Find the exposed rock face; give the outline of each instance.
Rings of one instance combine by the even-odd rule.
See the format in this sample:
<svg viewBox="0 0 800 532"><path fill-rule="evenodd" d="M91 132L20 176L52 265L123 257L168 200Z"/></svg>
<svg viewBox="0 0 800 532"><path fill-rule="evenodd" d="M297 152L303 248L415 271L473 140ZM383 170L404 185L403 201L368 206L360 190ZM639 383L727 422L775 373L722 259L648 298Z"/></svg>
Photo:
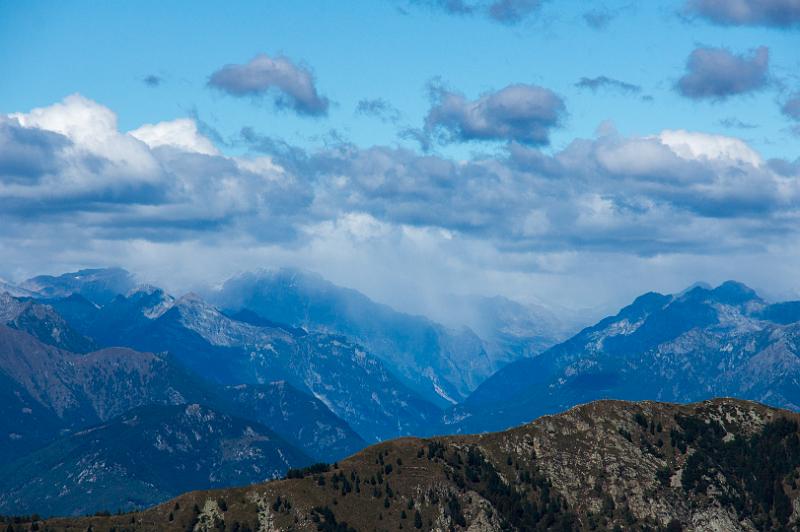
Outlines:
<svg viewBox="0 0 800 532"><path fill-rule="evenodd" d="M65 530L67 526L124 527L133 530L200 530L210 512L229 529L249 530L378 530L398 528L432 530L600 530L625 529L723 531L784 530L800 525L800 436L800 415L741 400L721 399L686 405L646 402L599 401L510 430L492 434L421 439L406 438L375 445L327 469L308 470L303 476L239 489L189 493L163 505L129 516L48 521L51 530ZM223 500L226 510L217 513L206 511Z"/></svg>
<svg viewBox="0 0 800 532"><path fill-rule="evenodd" d="M69 351L80 353L85 353L96 348L95 343L89 338L77 332L51 306L37 303L33 301L14 297L7 293L0 293L0 323L19 330L27 332L44 343Z"/></svg>

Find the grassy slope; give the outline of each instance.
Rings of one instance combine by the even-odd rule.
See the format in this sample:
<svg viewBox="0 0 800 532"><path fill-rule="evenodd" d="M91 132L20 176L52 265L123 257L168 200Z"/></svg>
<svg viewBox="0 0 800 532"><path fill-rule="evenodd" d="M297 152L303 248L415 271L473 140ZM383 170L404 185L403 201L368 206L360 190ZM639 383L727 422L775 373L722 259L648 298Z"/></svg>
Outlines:
<svg viewBox="0 0 800 532"><path fill-rule="evenodd" d="M800 443L796 421L798 415L739 400L723 399L681 406L661 403L594 402L502 433L422 439L406 438L375 445L343 461L326 473L241 488L189 493L147 511L119 516L49 520L49 530L128 530L216 530L224 522L226 530L347 530L341 523L358 530L415 530L415 516L422 530L503 530L593 530L613 530L617 525L627 530L662 530L680 524L688 530L780 530L797 520L798 512L788 516L784 501L790 505L800 499L796 481L800 467ZM769 471L762 484L769 483L774 490L769 499L744 480L750 469ZM775 422L784 418L792 421L785 425Z"/></svg>

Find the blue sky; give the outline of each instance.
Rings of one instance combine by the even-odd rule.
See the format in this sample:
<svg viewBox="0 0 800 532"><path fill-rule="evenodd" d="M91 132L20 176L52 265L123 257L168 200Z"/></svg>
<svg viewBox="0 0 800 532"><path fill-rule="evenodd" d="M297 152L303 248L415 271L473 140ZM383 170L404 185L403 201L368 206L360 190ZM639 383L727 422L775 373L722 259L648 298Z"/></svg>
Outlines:
<svg viewBox="0 0 800 532"><path fill-rule="evenodd" d="M47 270L116 262L180 289L243 269L291 264L309 268L409 309L408 291L484 291L583 307L621 301L645 289L676 290L699 279L739 278L779 298L800 294L800 286L785 274L798 265L796 232L800 111L794 112L800 83L800 10L789 0L740 0L743 11L726 11L711 0L660 2L602 2L513 0L315 1L309 2L0 2L0 115L8 115L7 167L0 161L3 231L0 246L7 259L0 273L12 279ZM258 68L247 64L259 55L274 70L279 59L319 106L305 113L295 90L274 81L243 98L226 65L250 75ZM75 108L94 116L115 116L114 141L95 141L110 132L69 126ZM163 127L128 135L145 124L162 124L190 117L197 128L166 144L188 153L166 153ZM47 162L41 182L21 184L33 146ZM503 23L491 16L499 4L522 10L518 20ZM17 129L65 136L59 142L43 137L17 144ZM548 116L516 116L520 103L545 106ZM383 116L355 112L364 100L381 101ZM13 118L35 109L50 109L49 118ZM236 266L214 258L232 245ZM115 172L97 170L89 161L105 160ZM63 142L84 154L68 160ZM83 98L52 108L74 93ZM176 263L192 273L174 275ZM206 268L191 269L202 256ZM454 13L459 4L473 12Z"/></svg>
<svg viewBox="0 0 800 532"><path fill-rule="evenodd" d="M566 100L570 116L553 136L553 148L562 147L576 137L590 137L601 122L610 119L621 133L641 135L678 128L742 136L767 156L787 156L798 144L776 102L781 83L797 87L800 68L798 31L722 27L700 20L687 23L679 16L683 2L608 2L601 4L574 1L545 3L537 14L511 28L479 16L454 16L433 8L398 2L373 0L346 2L240 2L228 10L213 2L57 2L5 3L0 8L0 63L9 74L0 87L1 111L9 113L45 106L76 91L115 110L122 129L184 116L192 110L224 134L234 134L244 125L311 147L334 130L360 145L399 143L396 126L353 114L360 98L383 98L400 110L404 126L419 128L429 106L426 85L436 77L471 97L517 82L540 84L554 90ZM223 64L246 62L257 53L281 54L308 65L315 75L319 89L335 103L326 119L309 119L221 96L205 87L209 75ZM770 72L776 79L774 88L722 102L697 102L681 98L673 88L691 51L698 45L723 46L740 53L763 45L770 48ZM614 91L594 92L573 86L581 78L603 75L637 85L654 101L642 101ZM583 16L596 9L613 16L605 29L592 29ZM729 117L757 127L743 131L720 124ZM156 89L140 81L150 74L164 79Z"/></svg>

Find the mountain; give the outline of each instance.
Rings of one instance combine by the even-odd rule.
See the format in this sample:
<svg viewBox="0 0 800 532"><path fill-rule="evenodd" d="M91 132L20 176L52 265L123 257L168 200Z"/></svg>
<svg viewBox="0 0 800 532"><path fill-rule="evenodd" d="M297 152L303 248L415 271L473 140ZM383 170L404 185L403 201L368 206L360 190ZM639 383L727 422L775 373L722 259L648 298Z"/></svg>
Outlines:
<svg viewBox="0 0 800 532"><path fill-rule="evenodd" d="M63 303L52 302L75 328L97 340L101 346L126 345L142 351L167 352L191 371L203 378L220 385L259 384L283 380L301 391L311 394L368 441L375 441L403 435L431 433L441 414L440 410L420 397L395 378L377 358L342 336L322 333L311 333L288 326L259 321L248 315L243 316L247 321L235 320L192 293L175 300L160 290L148 287L119 296L95 310L73 298Z"/></svg>
<svg viewBox="0 0 800 532"><path fill-rule="evenodd" d="M350 455L366 447L364 440L346 423L334 414L320 401L312 396L301 392L286 382L281 381L264 384L245 384L226 387L226 394L238 416L259 422L275 431L291 443L319 461L332 462Z"/></svg>
<svg viewBox="0 0 800 532"><path fill-rule="evenodd" d="M0 279L0 294L6 293L12 296L17 297L32 297L36 294L20 287L1 278Z"/></svg>
<svg viewBox="0 0 800 532"><path fill-rule="evenodd" d="M718 396L741 397L795 410L800 409L800 323L792 320L794 303L769 305L750 288L735 282L727 282L713 289L697 286L678 295L644 294L614 316L605 319L533 359L524 359L508 365L485 382L461 405L448 412L447 419L453 427L466 432L501 429L589 401L606 397L634 400L646 399L687 402Z"/></svg>
<svg viewBox="0 0 800 532"><path fill-rule="evenodd" d="M0 468L0 513L37 513L45 515L86 514L109 508L128 510L158 503L189 490L241 485L281 477L290 468L310 464L311 458L261 425L227 415L196 404L174 406L154 405L134 409L105 423L65 437L34 453Z"/></svg>
<svg viewBox="0 0 800 532"><path fill-rule="evenodd" d="M212 297L222 308L237 310L246 309L266 319L312 330L325 331L346 336L358 342L380 359L410 387L428 400L444 407L462 401L485 379L510 360L536 351L547 339L533 340L530 348L516 345L509 350L496 343L488 350L482 339L469 328L463 326L445 327L426 318L402 313L375 302L355 290L339 287L314 274L292 269L243 274L228 280Z"/></svg>
<svg viewBox="0 0 800 532"><path fill-rule="evenodd" d="M108 348L83 355L69 352L41 342L27 333L0 324L0 413L0 457L9 461L45 445L61 433L80 429L121 414L134 407L153 403L178 404L189 401L212 402L216 399L202 382L168 359L124 348Z"/></svg>
<svg viewBox="0 0 800 532"><path fill-rule="evenodd" d="M21 284L22 288L46 298L66 297L72 294L80 294L90 301L101 305L109 301L119 294L124 294L134 288L136 284L133 276L125 270L120 268L104 268L100 269L85 269L56 276L45 275L37 276L27 280Z"/></svg>
<svg viewBox="0 0 800 532"><path fill-rule="evenodd" d="M0 323L19 330L27 332L44 343L58 347L72 352L83 353L93 350L96 346L92 340L76 331L50 306L37 303L29 299L16 298L7 293L0 293Z"/></svg>
<svg viewBox="0 0 800 532"><path fill-rule="evenodd" d="M721 399L686 405L645 402L598 401L502 433L422 439L405 438L375 445L327 469L318 467L292 473L292 478L243 488L192 492L150 509L125 515L51 520L37 524L50 530L168 530L311 530L332 531L408 529L467 531L600 530L722 531L787 530L800 526L800 443L800 415L741 400Z"/></svg>

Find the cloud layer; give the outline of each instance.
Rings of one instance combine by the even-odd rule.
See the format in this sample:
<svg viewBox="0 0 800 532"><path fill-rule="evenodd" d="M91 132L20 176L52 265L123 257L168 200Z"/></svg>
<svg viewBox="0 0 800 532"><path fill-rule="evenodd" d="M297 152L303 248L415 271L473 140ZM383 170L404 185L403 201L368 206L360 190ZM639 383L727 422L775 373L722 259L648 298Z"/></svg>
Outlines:
<svg viewBox="0 0 800 532"><path fill-rule="evenodd" d="M51 261L86 263L89 256L107 262L112 255L130 266L151 262L171 272L178 261L197 276L222 275L266 260L315 268L338 268L340 280L386 285L386 275L402 285L402 270L420 282L435 271L445 289L448 277L463 274L463 279L504 271L501 286L513 287L518 275L548 275L602 261L611 269L614 255L641 264L664 257L723 257L797 244L800 225L800 162L766 160L740 139L671 129L646 137L624 137L607 128L596 138L577 140L549 155L536 148L544 136L529 137L512 127L518 108L487 102L501 91L472 102L456 96L455 125L446 132L459 138L496 138L510 143L497 155L458 160L385 146L362 148L346 144L310 151L245 130L240 140L249 150L248 156L224 156L189 118L147 125L128 132L120 131L113 111L77 94L49 107L0 118L0 247L9 265L33 254ZM491 109L500 109L500 118L489 115ZM584 270L587 281L596 274Z"/></svg>
<svg viewBox="0 0 800 532"><path fill-rule="evenodd" d="M694 50L687 59L685 75L677 82L677 89L683 96L693 99L703 99L722 100L732 96L756 91L765 87L768 83L769 49L762 46L755 50L748 56L735 54L723 48L700 47Z"/></svg>
<svg viewBox="0 0 800 532"><path fill-rule="evenodd" d="M270 96L277 107L291 109L302 115L319 116L327 114L330 100L318 93L313 75L308 68L296 64L284 56L271 57L265 54L259 54L245 64L229 64L212 73L208 81L209 86L236 97L259 97Z"/></svg>

